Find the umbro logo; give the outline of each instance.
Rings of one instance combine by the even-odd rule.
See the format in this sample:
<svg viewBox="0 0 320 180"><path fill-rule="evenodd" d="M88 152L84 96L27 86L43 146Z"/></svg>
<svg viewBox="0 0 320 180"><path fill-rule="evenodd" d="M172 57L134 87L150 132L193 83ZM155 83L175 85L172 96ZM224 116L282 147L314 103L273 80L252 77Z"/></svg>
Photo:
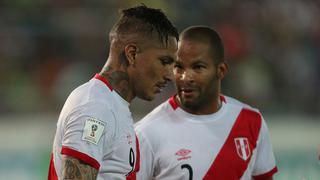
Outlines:
<svg viewBox="0 0 320 180"><path fill-rule="evenodd" d="M192 157L188 155L191 153L191 150L185 149L181 149L174 154L179 157L177 159L178 161L182 160L185 160L190 158Z"/></svg>

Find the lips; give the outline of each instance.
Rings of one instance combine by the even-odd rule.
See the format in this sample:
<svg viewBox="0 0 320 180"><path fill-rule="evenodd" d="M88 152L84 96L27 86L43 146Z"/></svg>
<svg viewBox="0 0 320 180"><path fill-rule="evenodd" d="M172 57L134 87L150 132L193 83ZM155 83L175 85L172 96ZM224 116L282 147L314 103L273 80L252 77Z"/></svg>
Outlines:
<svg viewBox="0 0 320 180"><path fill-rule="evenodd" d="M180 91L182 95L183 96L188 97L193 96L196 91L196 89L195 88L185 87L183 88L181 88Z"/></svg>

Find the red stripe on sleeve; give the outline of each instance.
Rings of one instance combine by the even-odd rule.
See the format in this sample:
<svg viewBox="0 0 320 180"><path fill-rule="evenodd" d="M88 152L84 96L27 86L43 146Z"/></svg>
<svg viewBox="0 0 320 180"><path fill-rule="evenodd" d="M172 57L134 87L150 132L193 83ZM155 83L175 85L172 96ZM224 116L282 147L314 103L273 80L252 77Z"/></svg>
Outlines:
<svg viewBox="0 0 320 180"><path fill-rule="evenodd" d="M278 171L277 167L274 167L273 169L266 173L260 175L254 176L252 177L256 180L260 180L268 178L273 176L273 174L274 174Z"/></svg>
<svg viewBox="0 0 320 180"><path fill-rule="evenodd" d="M53 155L52 153L51 157L49 169L48 174L48 180L58 180L58 179L54 165Z"/></svg>
<svg viewBox="0 0 320 180"><path fill-rule="evenodd" d="M61 154L67 155L73 157L82 161L88 164L94 168L98 170L99 170L100 166L99 162L93 158L81 152L71 149L67 147L62 147Z"/></svg>
<svg viewBox="0 0 320 180"><path fill-rule="evenodd" d="M227 138L225 143L218 154L204 177L203 180L209 180L216 179L214 180L236 179L240 179L243 175L248 166L252 156L252 153L256 147L256 145L260 130L262 121L260 114L256 112L247 109L243 109L238 116ZM242 144L242 146L239 145Z"/></svg>
<svg viewBox="0 0 320 180"><path fill-rule="evenodd" d="M136 137L136 151L137 155L135 167L134 171L127 176L126 179L127 180L136 180L136 173L139 172L140 168L140 155L139 142L137 136Z"/></svg>

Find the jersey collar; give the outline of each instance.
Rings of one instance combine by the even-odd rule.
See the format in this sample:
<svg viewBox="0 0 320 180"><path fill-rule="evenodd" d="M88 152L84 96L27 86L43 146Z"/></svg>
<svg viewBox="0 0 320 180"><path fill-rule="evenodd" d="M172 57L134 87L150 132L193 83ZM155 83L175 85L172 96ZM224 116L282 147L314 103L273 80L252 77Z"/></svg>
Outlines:
<svg viewBox="0 0 320 180"><path fill-rule="evenodd" d="M111 85L110 85L106 78L97 73L96 73L94 77L94 78L99 80L103 82L110 90L111 92L113 89Z"/></svg>
<svg viewBox="0 0 320 180"><path fill-rule="evenodd" d="M172 95L174 96L170 97L169 102L171 106L173 109L174 110L176 110L179 106L175 99L175 96L177 95Z"/></svg>
<svg viewBox="0 0 320 180"><path fill-rule="evenodd" d="M170 96L169 102L171 106L173 109L174 110L176 110L179 106L180 105L176 102L175 98L176 94L174 95L171 97ZM226 103L226 101L225 97L221 94L220 95L220 100L225 103Z"/></svg>

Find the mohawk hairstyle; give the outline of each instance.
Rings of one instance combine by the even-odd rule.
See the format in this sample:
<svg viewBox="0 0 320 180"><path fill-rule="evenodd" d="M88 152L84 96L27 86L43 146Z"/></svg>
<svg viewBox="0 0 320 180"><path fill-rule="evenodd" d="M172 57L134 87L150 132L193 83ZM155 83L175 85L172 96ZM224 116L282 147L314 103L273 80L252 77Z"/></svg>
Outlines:
<svg viewBox="0 0 320 180"><path fill-rule="evenodd" d="M110 34L115 33L119 35L123 35L133 33L142 34L145 36L151 35L156 32L161 42L165 42L167 45L169 36L174 36L178 42L179 35L177 30L170 21L167 17L160 9L156 9L150 8L143 4L138 6L122 10L121 11L121 16L117 23L113 27Z"/></svg>

